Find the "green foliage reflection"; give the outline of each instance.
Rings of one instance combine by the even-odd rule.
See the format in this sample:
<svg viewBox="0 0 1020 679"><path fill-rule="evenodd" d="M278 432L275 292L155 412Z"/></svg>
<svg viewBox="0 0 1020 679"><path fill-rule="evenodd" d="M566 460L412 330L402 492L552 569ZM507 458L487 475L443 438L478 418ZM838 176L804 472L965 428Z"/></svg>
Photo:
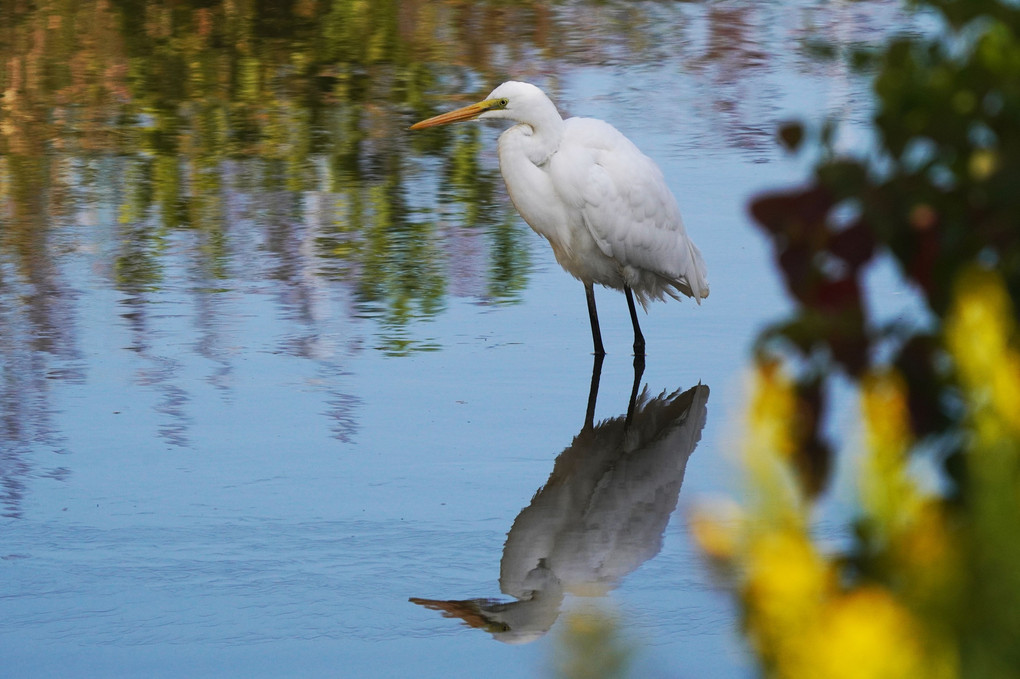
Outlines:
<svg viewBox="0 0 1020 679"><path fill-rule="evenodd" d="M476 22L501 12L528 15L529 2L511 9L347 0L301 0L286 3L216 2L199 4L122 0L113 2L49 2L0 5L0 147L7 174L0 197L13 218L3 240L6 252L46 256L27 246L36 230L50 228L56 213L70 214L83 207L75 201L83 195L117 200L115 233L118 244L111 266L115 284L128 292L155 291L168 284L167 239L174 231L191 231L200 247L188 252L195 260L184 269L222 280L248 264L233 261L243 241L263 239L270 253L291 259L301 237L298 226L313 223L314 260L278 266L273 276L324 275L351 285L363 312L382 317L387 327L400 327L441 310L459 262L444 240L450 228L467 229L492 256L488 282L473 293L483 299L512 300L524 285L527 267L521 232L501 191L492 163L481 163L477 129L456 138L454 143L412 147L404 131L408 120L428 112L422 92L435 89L441 75L456 70L485 74L507 70L491 56L476 59L480 37L455 22L455 14L466 10ZM83 168L104 157L115 167L112 185L85 171L71 177L36 171L27 159L45 156L81 160ZM429 172L413 149L449 168L440 198L424 194L421 183ZM238 215L238 202L250 206Z"/></svg>

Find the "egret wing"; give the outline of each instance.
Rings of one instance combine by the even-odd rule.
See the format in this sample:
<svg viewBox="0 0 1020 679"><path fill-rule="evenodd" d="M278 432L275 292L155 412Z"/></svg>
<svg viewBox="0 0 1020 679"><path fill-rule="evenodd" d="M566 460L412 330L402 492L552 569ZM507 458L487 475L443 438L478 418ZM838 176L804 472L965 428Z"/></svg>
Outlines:
<svg viewBox="0 0 1020 679"><path fill-rule="evenodd" d="M677 204L658 166L610 124L594 119L574 118L569 120L558 152L554 155L550 172L560 195L578 211L585 226L604 254L614 259L622 266L650 272L680 283L680 287L698 300L709 293L704 264L699 251L687 237Z"/></svg>

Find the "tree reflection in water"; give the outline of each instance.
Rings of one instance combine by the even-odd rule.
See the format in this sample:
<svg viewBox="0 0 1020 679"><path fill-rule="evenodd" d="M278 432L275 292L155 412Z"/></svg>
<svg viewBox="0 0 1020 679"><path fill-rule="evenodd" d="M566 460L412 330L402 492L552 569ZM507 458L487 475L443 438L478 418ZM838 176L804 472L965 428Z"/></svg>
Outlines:
<svg viewBox="0 0 1020 679"><path fill-rule="evenodd" d="M518 301L529 278L531 233L515 216L475 129L445 130L412 137L403 128L449 104L453 93L487 90L510 75L539 82L554 93L571 70L605 68L648 76L641 88L658 94L648 106L674 107L681 96L692 100L706 131L757 159L763 136L776 123L778 91L767 85L788 59L790 42L808 42L814 25L837 46L875 39L894 21L892 3L831 7L806 3L797 23L784 8L755 4L728 7L621 3L423 3L404 0L370 3L341 0L277 3L63 2L0 3L0 304L3 419L0 473L6 514L17 514L25 475L61 475L63 466L35 470L23 451L37 445L59 453L69 445L53 425L50 380L81 381L89 371L82 355L83 290L105 289L120 295L118 323L132 334L128 347L144 359L136 380L158 391L164 441L187 444L192 386L176 365L181 348L161 346L159 303L188 304L200 339L188 348L214 366L207 380L226 391L237 359L230 347L247 344L237 324L228 320L238 295L267 294L296 329L273 350L317 361L340 346L354 352L367 346L394 355L437 349L442 342L413 331L447 307L451 295L490 305ZM337 391L328 398L338 438L351 437L358 395ZM332 303L346 317L369 317L368 336L336 336L323 327ZM651 63L670 64L669 73L686 73L684 84L655 82ZM842 69L806 60L801 69ZM346 369L335 361L322 369L333 375ZM705 143L693 135L678 144ZM755 97L741 94L754 82Z"/></svg>

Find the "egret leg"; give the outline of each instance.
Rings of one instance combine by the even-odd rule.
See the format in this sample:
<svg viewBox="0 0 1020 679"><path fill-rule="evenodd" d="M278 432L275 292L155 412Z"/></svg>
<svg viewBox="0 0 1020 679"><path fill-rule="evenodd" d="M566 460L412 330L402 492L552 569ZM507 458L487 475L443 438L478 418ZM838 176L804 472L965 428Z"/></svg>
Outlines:
<svg viewBox="0 0 1020 679"><path fill-rule="evenodd" d="M640 329L634 301L632 292L629 286L624 286L624 290L631 318L634 331L634 349L635 357L644 357L645 351L645 341L642 333Z"/></svg>
<svg viewBox="0 0 1020 679"><path fill-rule="evenodd" d="M590 321L594 346L594 352L596 356L604 356L606 352L603 345L597 314L593 286L591 283L585 283L585 290Z"/></svg>
<svg viewBox="0 0 1020 679"><path fill-rule="evenodd" d="M645 359L643 353L635 356L633 365L634 369L634 376L628 409L625 421L625 427L629 427L634 413L640 383L645 367Z"/></svg>
<svg viewBox="0 0 1020 679"><path fill-rule="evenodd" d="M595 354L593 364L589 395L584 425L585 429L592 429L594 424L594 416L599 386L602 367L604 360L604 354Z"/></svg>

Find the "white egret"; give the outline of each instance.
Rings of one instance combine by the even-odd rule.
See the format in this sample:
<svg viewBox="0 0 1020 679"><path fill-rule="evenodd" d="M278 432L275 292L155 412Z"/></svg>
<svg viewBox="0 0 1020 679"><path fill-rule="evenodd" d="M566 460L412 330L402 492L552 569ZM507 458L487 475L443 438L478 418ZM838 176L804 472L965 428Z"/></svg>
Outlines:
<svg viewBox="0 0 1020 679"><path fill-rule="evenodd" d="M485 100L414 124L412 130L472 119L509 119L518 123L501 134L498 145L499 164L510 198L525 221L551 244L559 265L584 284L596 356L605 354L597 316L593 284L624 291L633 323L635 356L644 356L645 342L639 326L633 296L647 310L647 302L669 296L679 300L681 293L699 302L710 294L704 262L699 250L687 236L676 201L657 165L614 127L601 120L575 117L564 120L546 94L530 83L511 81L499 85Z"/></svg>

